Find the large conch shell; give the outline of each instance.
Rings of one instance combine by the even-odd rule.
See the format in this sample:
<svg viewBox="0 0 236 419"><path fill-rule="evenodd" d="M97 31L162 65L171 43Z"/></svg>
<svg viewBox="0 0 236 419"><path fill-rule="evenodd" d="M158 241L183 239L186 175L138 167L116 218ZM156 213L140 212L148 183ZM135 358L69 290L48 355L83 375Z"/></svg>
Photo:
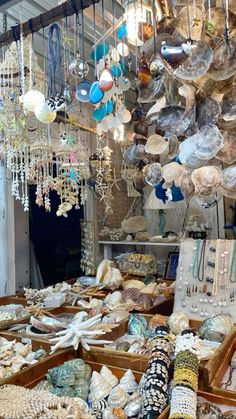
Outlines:
<svg viewBox="0 0 236 419"><path fill-rule="evenodd" d="M98 372L94 371L93 372L90 383L89 396L89 400L94 401L99 400L105 398L110 394L112 387Z"/></svg>
<svg viewBox="0 0 236 419"><path fill-rule="evenodd" d="M110 384L112 388L116 386L117 385L119 381L118 379L107 366L103 365L100 372L101 377L102 377Z"/></svg>
<svg viewBox="0 0 236 419"><path fill-rule="evenodd" d="M119 270L119 269L113 267L112 265L112 261L111 261L104 259L99 265L97 270L96 279L96 284L99 285L103 285L111 289L119 288L119 287L123 281L123 278Z"/></svg>
<svg viewBox="0 0 236 419"><path fill-rule="evenodd" d="M120 387L128 393L132 393L137 390L138 386L138 385L136 382L135 377L133 373L130 369L128 369L120 380L119 387Z"/></svg>
<svg viewBox="0 0 236 419"><path fill-rule="evenodd" d="M172 333L176 335L180 334L183 331L187 329L189 329L189 318L187 314L183 312L173 312L167 321L168 326L169 326Z"/></svg>
<svg viewBox="0 0 236 419"><path fill-rule="evenodd" d="M120 386L117 386L112 389L108 398L108 404L111 406L116 407L120 407L120 408L124 407L127 403L129 399L129 397L126 391L121 388Z"/></svg>

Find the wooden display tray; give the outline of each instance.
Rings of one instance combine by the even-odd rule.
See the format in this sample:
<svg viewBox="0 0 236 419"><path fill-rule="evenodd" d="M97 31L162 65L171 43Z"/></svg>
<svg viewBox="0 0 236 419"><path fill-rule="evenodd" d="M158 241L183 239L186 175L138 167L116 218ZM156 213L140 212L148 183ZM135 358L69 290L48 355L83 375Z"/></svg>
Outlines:
<svg viewBox="0 0 236 419"><path fill-rule="evenodd" d="M39 336L31 336L27 334L24 332L17 332L4 330L0 330L0 334L5 337L11 336L15 338L21 338L26 337L31 339L31 338L36 342L40 343L41 342L47 344L50 349L50 345L49 341L50 337L38 335ZM67 306L63 306L58 308L48 310L44 310L44 312L48 311L49 315L53 315L56 316L60 314L71 314L75 315L77 313L81 311L78 307ZM111 332L107 332L106 334L102 335L100 339L113 341L113 340L117 339L117 330L120 326L123 321L115 327ZM17 322L20 324L24 324L29 322L29 318Z"/></svg>
<svg viewBox="0 0 236 419"><path fill-rule="evenodd" d="M41 363L40 368L31 367L30 371L22 371L21 375L18 379L17 384L22 385L27 388L34 388L40 381L44 380L48 369L52 368L56 366L62 365L65 361L76 358L79 354L74 351L68 351L65 353L57 353L53 356L49 357ZM119 380L127 370L126 368L121 368L113 366L114 365L105 364ZM86 360L85 362L90 365L93 371L99 372L104 364L102 363L98 363ZM142 377L142 373L131 369L138 383ZM167 409L156 419L166 419Z"/></svg>
<svg viewBox="0 0 236 419"><path fill-rule="evenodd" d="M208 361L206 365L205 373L207 374L206 381L207 379L209 383L208 390L214 394L218 395L222 397L234 399L236 401L236 391L222 389L221 386L222 380L229 365L233 355L236 349L236 326L231 334L227 336L219 348L215 357Z"/></svg>
<svg viewBox="0 0 236 419"><path fill-rule="evenodd" d="M202 391L198 391L198 397L202 397L212 403L216 404L229 406L231 408L229 409L230 411L232 407L236 407L236 400L231 398L231 399ZM162 415L161 419L168 419L169 417L170 410L170 406L168 406L162 414Z"/></svg>
<svg viewBox="0 0 236 419"><path fill-rule="evenodd" d="M132 368L137 371L144 372L146 369L147 364L149 359L149 355L141 354L130 353L123 351L119 351L107 348L104 348L104 345L100 346L90 346L91 350L89 352L82 349L83 357L84 360L94 362L108 363L112 358L112 363L114 366L126 368ZM113 330L114 334L113 341L124 335L127 331L128 324L128 320L124 320L116 329ZM197 331L201 323L201 322L194 320L190 320L190 326ZM149 314L139 313L144 316L148 323L153 316Z"/></svg>
<svg viewBox="0 0 236 419"><path fill-rule="evenodd" d="M57 365L57 360L61 357L66 360L74 352L72 349L62 350L58 351L56 355L54 354L49 355L50 347L49 343L41 342L30 338L32 345L33 352L34 351L41 348L45 350L47 353L43 358L33 365L27 366L23 368L18 372L5 379L0 381L0 385L7 384L13 384L20 385L24 386L26 382L24 377L31 377L33 373L32 370L39 374L41 370L45 363L49 362L55 366ZM21 337L13 335L9 333L8 334L4 333L4 334L0 333L0 337L1 336L9 340L15 340L21 343Z"/></svg>

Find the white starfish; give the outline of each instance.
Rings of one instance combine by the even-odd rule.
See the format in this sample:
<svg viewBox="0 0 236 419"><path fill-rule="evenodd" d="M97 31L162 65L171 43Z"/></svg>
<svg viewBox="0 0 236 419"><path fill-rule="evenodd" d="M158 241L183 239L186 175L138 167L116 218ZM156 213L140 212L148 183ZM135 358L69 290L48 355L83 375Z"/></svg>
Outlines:
<svg viewBox="0 0 236 419"><path fill-rule="evenodd" d="M80 343L86 350L90 350L89 344L102 344L111 343L110 341L102 340L97 340L96 336L102 335L107 333L107 330L104 329L102 322L99 326L99 329L95 330L89 330L93 325L100 323L101 318L103 314L99 314L88 319L87 320L88 314L85 312L80 312L76 317L76 319L69 325L67 329L61 331L56 333L56 337L49 341L56 344L51 347L51 353L55 352L58 348L66 348L72 346L76 351ZM94 337L95 339L90 338Z"/></svg>

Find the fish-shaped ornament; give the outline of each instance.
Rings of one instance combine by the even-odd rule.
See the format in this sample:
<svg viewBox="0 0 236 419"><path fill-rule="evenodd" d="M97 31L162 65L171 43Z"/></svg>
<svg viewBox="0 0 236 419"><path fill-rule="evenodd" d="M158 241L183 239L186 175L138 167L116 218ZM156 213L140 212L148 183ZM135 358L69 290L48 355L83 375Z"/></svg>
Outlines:
<svg viewBox="0 0 236 419"><path fill-rule="evenodd" d="M163 44L161 48L161 56L174 68L176 68L180 66L188 57L182 45L171 45Z"/></svg>

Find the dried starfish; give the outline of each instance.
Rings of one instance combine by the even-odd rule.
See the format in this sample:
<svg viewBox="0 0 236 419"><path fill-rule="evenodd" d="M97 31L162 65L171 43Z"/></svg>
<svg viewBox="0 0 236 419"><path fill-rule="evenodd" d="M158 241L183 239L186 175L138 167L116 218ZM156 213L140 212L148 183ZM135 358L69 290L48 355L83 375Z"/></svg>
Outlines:
<svg viewBox="0 0 236 419"><path fill-rule="evenodd" d="M107 333L106 328L103 328L102 322L99 329L95 330L88 330L93 326L101 321L102 314L99 314L88 319L87 318L88 314L85 312L80 312L75 320L69 325L67 329L61 331L56 333L56 337L49 341L56 344L51 347L51 352L55 352L58 348L66 348L72 346L76 351L80 343L86 350L90 350L89 344L99 344L112 343L108 341L97 340L96 337Z"/></svg>

